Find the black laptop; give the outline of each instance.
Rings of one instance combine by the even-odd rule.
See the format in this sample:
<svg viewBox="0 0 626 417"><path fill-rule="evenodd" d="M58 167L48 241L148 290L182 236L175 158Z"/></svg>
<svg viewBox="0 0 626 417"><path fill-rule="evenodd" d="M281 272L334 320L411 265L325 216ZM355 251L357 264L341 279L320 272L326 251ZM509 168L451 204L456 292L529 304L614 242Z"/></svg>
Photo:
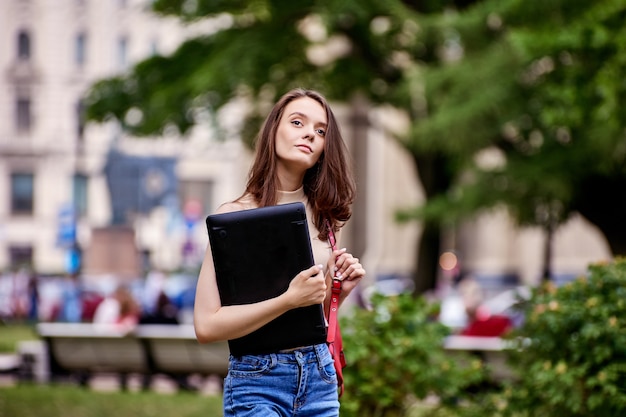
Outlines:
<svg viewBox="0 0 626 417"><path fill-rule="evenodd" d="M312 266L314 262L304 204L299 202L212 215L207 216L206 221L216 274L218 288L222 306L254 303L278 296L287 290L290 282L299 272ZM326 342L326 326L321 304L291 310L257 330L240 338L229 340L229 347L232 355L273 353L282 350Z"/></svg>

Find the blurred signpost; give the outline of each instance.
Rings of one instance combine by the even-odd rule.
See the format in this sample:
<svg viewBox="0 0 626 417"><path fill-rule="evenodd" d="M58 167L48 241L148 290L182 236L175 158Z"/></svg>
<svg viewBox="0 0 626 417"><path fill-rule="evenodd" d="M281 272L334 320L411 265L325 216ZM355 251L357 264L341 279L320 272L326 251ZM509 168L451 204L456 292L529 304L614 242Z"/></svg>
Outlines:
<svg viewBox="0 0 626 417"><path fill-rule="evenodd" d="M57 242L57 246L64 248L70 247L75 243L76 237L76 219L74 207L70 204L64 204L59 210L57 219L58 223Z"/></svg>
<svg viewBox="0 0 626 417"><path fill-rule="evenodd" d="M76 212L74 207L72 204L66 203L59 209L57 220L58 224L57 237L57 246L66 249L65 265L67 273L72 274L78 273L81 265L81 252L76 239Z"/></svg>

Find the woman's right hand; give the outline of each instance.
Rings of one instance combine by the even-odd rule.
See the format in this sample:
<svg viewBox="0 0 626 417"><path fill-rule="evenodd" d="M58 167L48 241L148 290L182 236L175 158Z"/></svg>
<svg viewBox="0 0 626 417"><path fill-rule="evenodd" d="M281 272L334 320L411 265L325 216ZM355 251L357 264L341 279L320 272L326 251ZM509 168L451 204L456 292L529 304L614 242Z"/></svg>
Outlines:
<svg viewBox="0 0 626 417"><path fill-rule="evenodd" d="M323 272L323 265L315 265L300 272L291 282L285 295L292 308L305 307L311 305L323 303L326 295L327 289L326 281Z"/></svg>

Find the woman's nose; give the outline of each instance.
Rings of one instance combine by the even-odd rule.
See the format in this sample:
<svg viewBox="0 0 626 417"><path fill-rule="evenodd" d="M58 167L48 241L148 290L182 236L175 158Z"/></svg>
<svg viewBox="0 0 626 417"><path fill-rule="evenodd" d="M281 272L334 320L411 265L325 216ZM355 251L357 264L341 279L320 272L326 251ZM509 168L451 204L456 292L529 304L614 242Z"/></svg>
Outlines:
<svg viewBox="0 0 626 417"><path fill-rule="evenodd" d="M313 128L310 129L312 130L308 132L304 135L304 139L311 141L313 141L315 137L315 132Z"/></svg>

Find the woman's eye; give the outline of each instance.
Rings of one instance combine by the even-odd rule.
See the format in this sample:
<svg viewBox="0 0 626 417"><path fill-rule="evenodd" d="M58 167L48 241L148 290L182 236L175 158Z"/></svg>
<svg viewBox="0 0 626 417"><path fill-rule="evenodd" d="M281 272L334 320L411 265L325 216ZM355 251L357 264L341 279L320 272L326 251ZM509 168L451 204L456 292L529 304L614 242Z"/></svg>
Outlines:
<svg viewBox="0 0 626 417"><path fill-rule="evenodd" d="M297 126L301 126L302 124L302 122L298 120L293 120L292 123L293 124Z"/></svg>
<svg viewBox="0 0 626 417"><path fill-rule="evenodd" d="M325 132L326 134L325 130L321 129L318 129L317 132L320 136L325 136Z"/></svg>

